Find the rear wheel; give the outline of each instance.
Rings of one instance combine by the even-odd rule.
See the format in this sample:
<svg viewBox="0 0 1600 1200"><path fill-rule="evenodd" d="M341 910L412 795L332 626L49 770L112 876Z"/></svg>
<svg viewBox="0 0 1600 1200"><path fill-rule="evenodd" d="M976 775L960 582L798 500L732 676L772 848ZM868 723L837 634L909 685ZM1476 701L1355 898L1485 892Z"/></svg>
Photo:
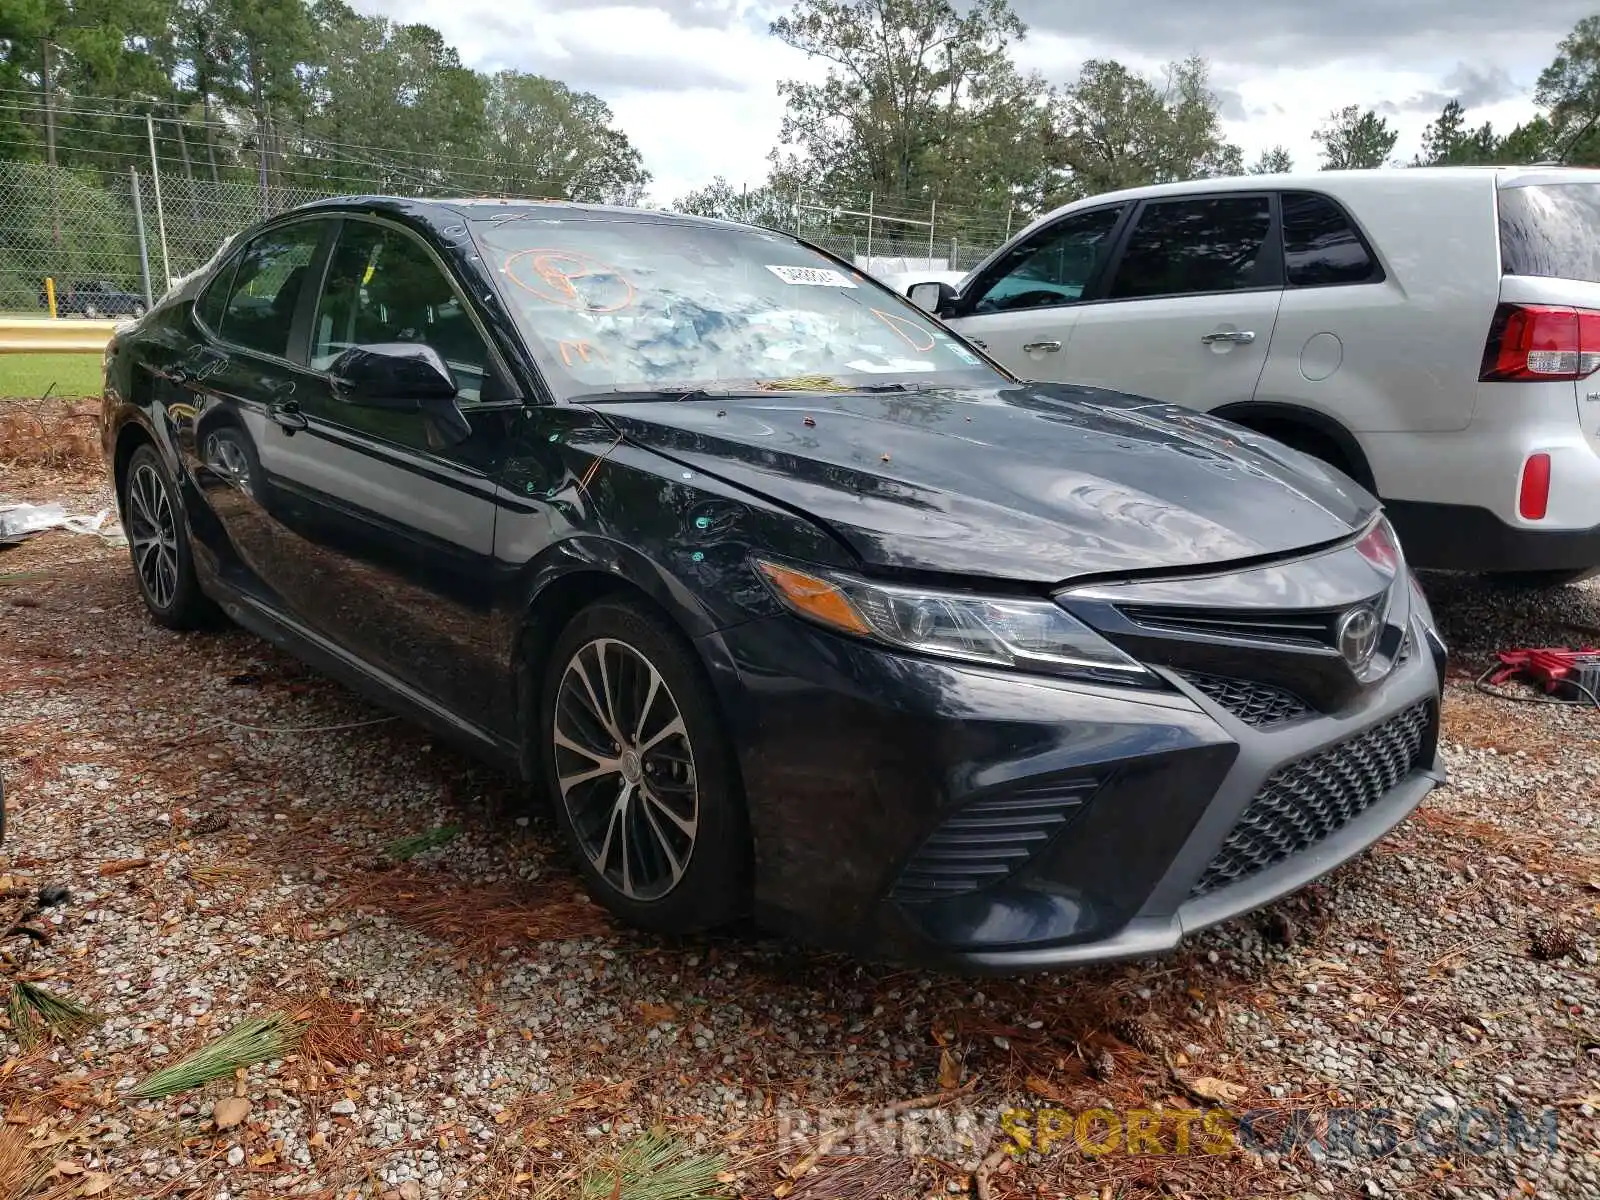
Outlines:
<svg viewBox="0 0 1600 1200"><path fill-rule="evenodd" d="M667 934L686 934L725 924L744 912L750 859L745 807L732 749L699 662L683 638L643 605L612 599L580 611L555 642L544 683L539 732L545 776L564 833L592 894L613 913L636 926Z"/></svg>
<svg viewBox="0 0 1600 1200"><path fill-rule="evenodd" d="M84 306L83 311L85 318L90 319L96 319L101 315L97 305L91 303Z"/></svg>
<svg viewBox="0 0 1600 1200"><path fill-rule="evenodd" d="M122 482L121 509L138 587L149 612L158 623L176 630L192 629L208 623L216 615L215 607L200 589L194 570L191 548L175 485L168 475L155 448L147 443L138 447L130 457Z"/></svg>

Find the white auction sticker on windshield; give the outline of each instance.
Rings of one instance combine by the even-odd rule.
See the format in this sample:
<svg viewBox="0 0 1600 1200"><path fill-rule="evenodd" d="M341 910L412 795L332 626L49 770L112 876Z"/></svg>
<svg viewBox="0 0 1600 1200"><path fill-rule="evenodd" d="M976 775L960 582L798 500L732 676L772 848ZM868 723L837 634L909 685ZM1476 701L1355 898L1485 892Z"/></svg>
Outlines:
<svg viewBox="0 0 1600 1200"><path fill-rule="evenodd" d="M827 286L855 289L857 285L841 272L830 268L823 268L768 264L766 268L784 282L794 285Z"/></svg>

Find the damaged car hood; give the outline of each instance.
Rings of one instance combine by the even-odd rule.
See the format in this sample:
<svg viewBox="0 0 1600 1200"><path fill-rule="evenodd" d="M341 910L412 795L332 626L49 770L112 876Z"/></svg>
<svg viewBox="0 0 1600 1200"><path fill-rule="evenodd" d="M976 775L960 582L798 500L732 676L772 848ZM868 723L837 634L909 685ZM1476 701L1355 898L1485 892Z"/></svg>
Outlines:
<svg viewBox="0 0 1600 1200"><path fill-rule="evenodd" d="M1190 410L1091 388L1021 383L1010 387L895 393L802 395L782 393L672 400L610 401L593 406L629 440L803 513L828 527L867 564L1046 583L1093 575L1214 565L1284 554L1340 540L1365 525L1378 502L1352 481L1281 445Z"/></svg>

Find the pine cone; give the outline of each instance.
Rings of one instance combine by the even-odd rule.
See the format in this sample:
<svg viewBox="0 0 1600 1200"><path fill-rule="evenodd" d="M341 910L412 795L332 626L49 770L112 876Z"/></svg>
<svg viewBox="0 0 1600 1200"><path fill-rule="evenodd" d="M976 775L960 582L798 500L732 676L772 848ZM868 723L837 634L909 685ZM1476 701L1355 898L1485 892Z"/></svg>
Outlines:
<svg viewBox="0 0 1600 1200"><path fill-rule="evenodd" d="M1531 954L1537 961L1554 961L1572 954L1577 948L1576 938L1569 928L1553 924L1539 927L1534 930L1531 937Z"/></svg>
<svg viewBox="0 0 1600 1200"><path fill-rule="evenodd" d="M1148 1054L1158 1054L1162 1047L1162 1040L1155 1026L1153 1017L1147 1016L1124 1016L1113 1021L1110 1027L1111 1033L1121 1041Z"/></svg>
<svg viewBox="0 0 1600 1200"><path fill-rule="evenodd" d="M204 835L220 831L228 826L228 817L222 812L213 811L200 815L189 825L188 832L192 835Z"/></svg>
<svg viewBox="0 0 1600 1200"><path fill-rule="evenodd" d="M1090 1075L1099 1082L1106 1082L1114 1076L1116 1069L1116 1062L1109 1050L1102 1049L1091 1062L1089 1068Z"/></svg>

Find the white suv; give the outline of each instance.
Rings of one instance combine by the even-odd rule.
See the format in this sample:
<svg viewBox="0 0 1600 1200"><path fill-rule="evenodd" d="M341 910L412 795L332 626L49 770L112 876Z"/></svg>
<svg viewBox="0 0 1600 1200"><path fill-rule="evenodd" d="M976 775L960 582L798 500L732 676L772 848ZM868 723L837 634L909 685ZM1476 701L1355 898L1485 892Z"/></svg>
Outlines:
<svg viewBox="0 0 1600 1200"><path fill-rule="evenodd" d="M919 282L910 296L1024 378L1096 385L1209 411L1329 462L1381 497L1414 565L1506 574L1553 585L1600 571L1600 377L1600 244L1600 171L1537 167L1379 170L1200 180L1106 194L1065 206L1036 221L967 276L960 286Z"/></svg>

